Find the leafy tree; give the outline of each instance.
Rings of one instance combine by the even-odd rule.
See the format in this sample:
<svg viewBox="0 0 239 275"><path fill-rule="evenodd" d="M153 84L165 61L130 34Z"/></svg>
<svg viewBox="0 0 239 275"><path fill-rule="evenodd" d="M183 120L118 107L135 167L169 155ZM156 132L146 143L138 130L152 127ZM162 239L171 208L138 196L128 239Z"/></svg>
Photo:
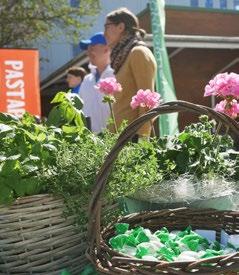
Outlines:
<svg viewBox="0 0 239 275"><path fill-rule="evenodd" d="M63 34L69 39L77 41L79 38L79 34L80 30L89 26L91 17L99 11L99 0L74 0L75 5L70 6L70 0L0 0L0 24L1 28L0 37L0 47L19 47L30 46L32 42L36 41L43 37L48 39L56 38L58 35Z"/></svg>

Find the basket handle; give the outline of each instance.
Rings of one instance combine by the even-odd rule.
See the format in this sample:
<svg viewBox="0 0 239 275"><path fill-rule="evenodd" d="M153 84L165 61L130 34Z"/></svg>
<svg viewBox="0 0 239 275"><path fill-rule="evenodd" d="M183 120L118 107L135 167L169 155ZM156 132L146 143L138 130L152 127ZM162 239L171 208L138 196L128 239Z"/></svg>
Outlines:
<svg viewBox="0 0 239 275"><path fill-rule="evenodd" d="M91 200L89 204L89 214L88 231L88 235L90 242L89 253L95 246L99 248L100 236L100 226L101 204L101 197L103 192L109 175L115 161L119 153L122 149L131 139L142 125L149 120L150 120L161 114L177 112L188 111L199 114L203 114L207 115L223 125L228 129L232 137L238 141L239 133L239 124L235 120L224 114L214 111L212 108L183 101L171 101L173 102L168 102L161 105L157 108L151 110L146 113L138 118L126 127L119 137L116 143L107 156L99 172L98 172L94 189Z"/></svg>

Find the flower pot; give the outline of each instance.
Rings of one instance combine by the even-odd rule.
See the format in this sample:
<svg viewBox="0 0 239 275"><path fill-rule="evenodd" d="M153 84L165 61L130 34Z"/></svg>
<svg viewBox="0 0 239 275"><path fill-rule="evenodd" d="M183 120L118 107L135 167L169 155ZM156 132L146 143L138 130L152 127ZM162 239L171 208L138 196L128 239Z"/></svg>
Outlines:
<svg viewBox="0 0 239 275"><path fill-rule="evenodd" d="M122 204L123 202L123 207L124 211L128 214L133 213L144 211L150 211L166 209L173 209L181 207L185 207L202 209L211 208L219 210L238 210L239 208L239 194L233 194L235 195L230 195L222 196L214 198L198 200L190 202L184 202L166 203L164 202L154 203L147 201L138 200L134 198L128 197L123 198L121 202Z"/></svg>

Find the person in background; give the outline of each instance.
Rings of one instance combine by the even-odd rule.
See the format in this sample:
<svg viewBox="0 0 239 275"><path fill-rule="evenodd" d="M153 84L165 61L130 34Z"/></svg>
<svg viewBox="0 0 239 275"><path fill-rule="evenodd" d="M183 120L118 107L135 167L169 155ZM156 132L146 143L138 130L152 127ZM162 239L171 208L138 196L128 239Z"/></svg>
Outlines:
<svg viewBox="0 0 239 275"><path fill-rule="evenodd" d="M71 91L73 93L79 94L80 90L80 87L82 82L84 78L87 73L85 69L81 67L72 67L68 69L66 73L66 80Z"/></svg>
<svg viewBox="0 0 239 275"><path fill-rule="evenodd" d="M84 40L80 41L80 48L83 50L87 50L87 54L89 58L90 64L89 63L90 74L86 75L81 85L80 96L84 103L83 107L83 111L86 116L90 117L91 121L91 130L98 134L105 128L110 117L110 112L108 104L102 102L103 96L95 87L95 86L99 80L108 77L114 77L113 71L110 65L110 49L107 44L104 36L102 32L94 34L89 40Z"/></svg>
<svg viewBox="0 0 239 275"><path fill-rule="evenodd" d="M146 90L147 88L154 92L154 88L156 73L156 61L151 51L147 48L146 44L142 41L145 31L139 28L139 23L137 17L130 11L126 8L121 8L111 12L106 16L105 29L104 34L108 45L112 48L111 59L111 66L114 70L117 81L122 85L122 92L115 95L116 101L113 105L113 109L116 120L117 127L119 127L122 121L126 120L130 123L146 111L142 108L138 108L132 111L130 104L132 98L137 92L140 89ZM149 137L151 132L151 126L150 122L144 125L139 130L137 134L141 137Z"/></svg>

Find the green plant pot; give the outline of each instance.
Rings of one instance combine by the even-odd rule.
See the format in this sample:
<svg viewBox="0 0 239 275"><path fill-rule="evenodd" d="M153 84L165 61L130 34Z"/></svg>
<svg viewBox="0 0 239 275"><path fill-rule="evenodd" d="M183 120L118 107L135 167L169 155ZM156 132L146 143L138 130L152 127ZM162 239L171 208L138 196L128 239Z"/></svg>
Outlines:
<svg viewBox="0 0 239 275"><path fill-rule="evenodd" d="M199 200L191 203L189 206L193 208L213 208L219 210L238 210L239 208L239 194L236 194L232 195L228 195L215 198L212 198L203 200Z"/></svg>
<svg viewBox="0 0 239 275"><path fill-rule="evenodd" d="M144 211L151 211L165 209L172 209L182 207L198 208L201 209L207 208L211 208L219 210L239 210L239 194L235 194L233 195L222 196L220 197L207 199L203 200L199 200L190 202L186 202L164 203L166 202L158 203L153 203L146 201L138 200L130 197L126 197L122 199L122 206L127 214Z"/></svg>

